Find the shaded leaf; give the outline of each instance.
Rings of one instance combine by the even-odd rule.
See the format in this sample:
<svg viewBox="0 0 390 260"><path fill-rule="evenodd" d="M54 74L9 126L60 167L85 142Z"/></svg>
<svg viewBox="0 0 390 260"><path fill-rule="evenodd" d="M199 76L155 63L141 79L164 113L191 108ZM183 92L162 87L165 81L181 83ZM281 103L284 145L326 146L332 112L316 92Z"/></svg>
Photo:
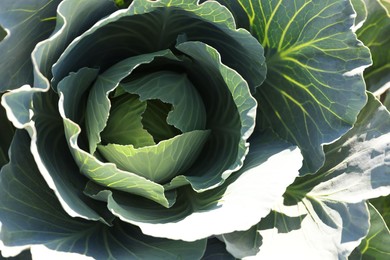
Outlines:
<svg viewBox="0 0 390 260"><path fill-rule="evenodd" d="M15 130L11 122L9 122L6 113L5 109L0 105L0 157L0 170L3 165L4 165L9 161L8 152L9 147L11 143L14 133ZM0 95L0 99L1 97L3 95Z"/></svg>
<svg viewBox="0 0 390 260"><path fill-rule="evenodd" d="M235 257L241 259L248 256L252 256L257 254L262 243L262 239L260 235L257 231L259 225L253 225L250 229L243 231L237 231L232 233L220 235L220 239L226 244L226 250ZM263 219L261 222L265 221Z"/></svg>
<svg viewBox="0 0 390 260"><path fill-rule="evenodd" d="M0 179L0 195L2 199L0 203L0 220L2 224L0 235L1 242L5 244L1 246L2 252L11 253L15 247L31 247L32 254L42 256L40 248L46 247L45 256L50 258L50 249L56 256L56 251L75 253L92 257L96 259L127 259L131 258L146 259L173 259L177 258L188 259L199 259L205 250L206 240L201 240L192 243L155 238L143 235L137 227L126 224L118 220L114 221L112 227L99 222L91 221L71 217L65 212L50 188L46 184L34 162L33 158L29 152L29 137L26 132L19 130L16 134L11 150L11 162L1 170Z"/></svg>
<svg viewBox="0 0 390 260"><path fill-rule="evenodd" d="M57 9L56 26L51 36L40 43L31 54L34 65L34 87L45 89L49 89L50 84L49 82L52 77L52 67L68 45L78 36L87 30L99 20L117 10L117 8L111 0L91 0L87 1L69 0L62 0Z"/></svg>
<svg viewBox="0 0 390 260"><path fill-rule="evenodd" d="M26 85L26 86L3 95L2 104L6 109L8 117L18 129L26 129L31 137L31 150L40 172L49 186L58 197L61 204L69 215L94 220L100 220L104 221L102 217L91 208L96 206L94 201L84 196L81 192L86 183L87 179L80 175L79 170L75 164L67 147L63 129L63 125L57 110L57 97L52 93L44 95L35 89L32 89ZM32 100L34 100L34 122L30 121L32 117L30 110Z"/></svg>
<svg viewBox="0 0 390 260"><path fill-rule="evenodd" d="M368 15L366 20L362 27L356 32L359 39L370 49L373 61L373 65L364 71L364 77L367 84L367 89L372 92L377 96L380 95L390 88L390 62L389 64L390 56L390 39L388 36L390 33L390 15L386 9L379 0L364 0L364 2L368 11Z"/></svg>
<svg viewBox="0 0 390 260"><path fill-rule="evenodd" d="M215 238L209 238L207 241L207 245L205 253L202 258L202 260L235 260L235 258L230 254L226 251L226 246L223 242L218 239L214 237Z"/></svg>
<svg viewBox="0 0 390 260"><path fill-rule="evenodd" d="M390 227L390 196L388 195L389 196L384 196L376 198L370 200L370 202L376 209L380 214L388 227Z"/></svg>
<svg viewBox="0 0 390 260"><path fill-rule="evenodd" d="M32 84L33 80L33 65L30 56L37 43L47 38L54 30L56 18L56 9L61 0L26 0L22 1L2 0L0 3L0 25L6 29L8 33L7 37L0 43L0 92L7 90L15 89L25 84Z"/></svg>

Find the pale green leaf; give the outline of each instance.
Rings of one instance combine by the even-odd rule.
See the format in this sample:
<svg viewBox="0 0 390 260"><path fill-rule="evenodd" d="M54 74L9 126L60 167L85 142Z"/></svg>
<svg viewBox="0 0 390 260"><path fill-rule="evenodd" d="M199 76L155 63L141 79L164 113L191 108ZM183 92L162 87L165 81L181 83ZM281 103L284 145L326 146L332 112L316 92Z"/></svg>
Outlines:
<svg viewBox="0 0 390 260"><path fill-rule="evenodd" d="M104 163L94 156L79 147L84 144L82 136L80 136L81 130L80 126L76 123L75 112L80 111L87 108L78 106L83 95L93 81L96 76L97 70L85 68L76 73L73 73L60 82L58 89L60 92L59 108L60 115L56 115L54 118L59 117L61 122L61 127L64 127L67 144L64 148L71 152L78 167L77 174L81 171L84 175L98 183L117 189L122 190L147 197L166 206L173 204L174 198L172 195L166 195L162 186L135 174L119 170L113 163ZM68 86L81 86L75 91ZM83 190L85 185L79 189Z"/></svg>
<svg viewBox="0 0 390 260"><path fill-rule="evenodd" d="M131 144L136 148L155 144L153 137L145 128L140 120L144 118L144 114L147 107L147 102L141 102L136 95L122 95L111 100L111 105L110 112L106 127L104 129L101 134L102 143L106 144L111 143L126 145Z"/></svg>
<svg viewBox="0 0 390 260"><path fill-rule="evenodd" d="M270 134L263 134L254 139L244 167L226 180L224 184L216 188L199 193L187 186L177 189L177 199L175 204L169 209L145 199L137 198L129 194L121 194L102 189L91 190L90 194L99 199L107 201L109 209L123 221L131 223L140 227L144 233L153 236L192 241L210 236L246 230L257 223L260 219L268 214L271 208L283 194L287 185L293 181L298 174L302 158L298 149L282 141L275 139Z"/></svg>
<svg viewBox="0 0 390 260"><path fill-rule="evenodd" d="M203 191L210 188L219 185L233 173L242 167L244 158L248 151L248 139L253 132L255 121L255 112L257 104L250 92L250 89L247 83L238 73L221 62L221 54L217 50L206 44L199 42L182 42L175 47L184 54L189 56L193 62L184 63L184 67L187 69L189 78L193 79L192 82L201 96L207 112L207 119L206 128L211 130L210 137L203 150L200 157L194 165L188 172L185 177L181 176L176 177L166 188L171 188L179 186L190 181L192 187L198 191Z"/></svg>
<svg viewBox="0 0 390 260"><path fill-rule="evenodd" d="M89 93L86 114L86 128L89 145L89 153L94 154L97 146L101 141L101 133L106 126L111 105L109 97L109 94L119 86L121 80L130 75L133 70L142 64L149 63L158 57L165 57L168 59L177 59L170 50L146 54L128 58L112 66L101 74L99 76L91 88Z"/></svg>
<svg viewBox="0 0 390 260"><path fill-rule="evenodd" d="M366 21L368 13L364 0L351 0L351 4L352 4L356 14L353 30L355 31L362 27L363 23Z"/></svg>
<svg viewBox="0 0 390 260"><path fill-rule="evenodd" d="M136 148L132 145L123 145L111 144L98 146L98 151L110 162L115 163L118 168L142 176L151 181L163 184L170 181L174 177L178 175L185 174L187 169L196 161L211 131L203 130L194 130L196 131L187 132L170 139L162 141L155 145L140 148Z"/></svg>
<svg viewBox="0 0 390 260"><path fill-rule="evenodd" d="M206 125L206 110L201 97L196 88L191 82L185 73L177 73L167 70L161 70L145 75L138 79L132 80L121 85L127 92L139 95L141 101L153 99L157 99L173 105L173 110L168 115L166 122L182 131L183 133L194 130L204 130Z"/></svg>

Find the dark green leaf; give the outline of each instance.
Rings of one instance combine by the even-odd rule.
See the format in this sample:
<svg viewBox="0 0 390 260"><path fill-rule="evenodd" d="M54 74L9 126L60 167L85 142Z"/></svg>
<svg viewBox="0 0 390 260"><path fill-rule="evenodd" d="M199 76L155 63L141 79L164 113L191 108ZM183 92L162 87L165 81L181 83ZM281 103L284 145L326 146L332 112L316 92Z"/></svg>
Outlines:
<svg viewBox="0 0 390 260"><path fill-rule="evenodd" d="M247 31L235 28L234 20L230 12L216 2L211 1L198 5L196 0L187 1L175 0L149 1L145 0L135 0L128 10L119 12L114 15L101 20L99 24L95 24L91 29L80 38L74 41L66 50L53 69L55 87L60 80L71 72L75 72L84 67L98 67L105 69L116 63L124 57L129 57L174 47L179 35L187 41L201 41L217 49L221 55L223 63L235 70L247 80L252 91L264 81L266 71L262 46ZM97 41L94 39L102 39Z"/></svg>
<svg viewBox="0 0 390 260"><path fill-rule="evenodd" d="M105 220L94 210L99 210L93 200L86 197L81 193L87 181L87 179L81 175L70 154L66 144L66 140L64 135L62 122L57 110L57 106L58 98L51 92L43 94L36 90L28 87L25 87L3 95L3 105L7 110L8 115L17 128L26 129L32 138L31 143L31 151L42 175L46 181L50 188L54 190L60 202L69 215L95 220ZM31 122L30 108L32 100L34 100L34 123Z"/></svg>
<svg viewBox="0 0 390 260"><path fill-rule="evenodd" d="M363 239L361 243L357 249L361 256L361 260L388 259L390 256L390 247L389 249L390 241L390 234L389 229L386 225L380 213L370 204L368 204L369 209L370 213L370 228L367 236ZM355 258L349 258L352 260Z"/></svg>
<svg viewBox="0 0 390 260"><path fill-rule="evenodd" d="M0 26L0 42L7 36L7 32L4 30L4 28Z"/></svg>
<svg viewBox="0 0 390 260"><path fill-rule="evenodd" d="M21 1L7 0L0 1L0 25L8 31L8 35L0 44L0 92L7 90L15 89L25 84L33 84L33 65L31 59L31 54L37 43L47 38L54 30L56 18L56 9L61 0L25 0Z"/></svg>
<svg viewBox="0 0 390 260"><path fill-rule="evenodd" d="M226 245L218 239L216 238L209 238L207 242L207 247L205 253L202 258L202 260L235 260L235 258L230 254L226 251Z"/></svg>
<svg viewBox="0 0 390 260"><path fill-rule="evenodd" d="M9 122L6 113L5 109L0 104L0 157L0 170L3 165L4 165L9 161L8 154L8 150L12 140L14 133L15 130L11 122ZM0 93L0 100L2 96Z"/></svg>
<svg viewBox="0 0 390 260"><path fill-rule="evenodd" d="M53 192L47 185L40 172L34 163L34 159L29 152L30 138L26 132L19 130L16 135L11 148L11 162L1 170L0 179L0 220L2 224L0 235L2 253L6 255L13 255L19 253L23 249L31 246L32 257L55 259L59 252L77 253L78 256L83 255L90 256L96 259L195 259L199 259L205 251L206 241L200 240L192 243L155 238L143 235L137 227L126 224L118 220L114 221L112 227L99 222L70 217L63 209Z"/></svg>
<svg viewBox="0 0 390 260"><path fill-rule="evenodd" d="M378 96L386 91L385 90L390 88L390 51L389 53L390 45L390 26L390 16L385 7L381 4L379 0L364 0L368 14L367 18L362 27L356 32L359 39L370 49L373 61L373 65L364 71L364 77L366 81L368 90L374 93Z"/></svg>
<svg viewBox="0 0 390 260"><path fill-rule="evenodd" d="M390 227L390 196L383 196L381 197L375 198L370 200L370 203L373 205L383 218L387 226Z"/></svg>
<svg viewBox="0 0 390 260"><path fill-rule="evenodd" d="M258 121L272 127L279 136L286 139L299 146L305 158L305 163L301 173L314 173L322 166L324 159L323 144L331 142L337 139L352 127L359 112L366 102L365 85L362 76L363 68L370 64L370 53L357 39L351 29L354 21L353 16L354 12L349 1L327 0L317 0L313 1L305 0L294 1L286 0L271 1L265 0L236 0L240 5L229 5L234 13L241 13L244 8L250 21L249 28L252 34L256 36L265 49L268 70L266 82L257 90L256 98L259 102L259 108Z"/></svg>
<svg viewBox="0 0 390 260"><path fill-rule="evenodd" d="M31 55L33 61L36 66L34 68L34 87L45 89L49 89L49 82L52 76L52 66L62 54L65 48L78 36L87 30L99 20L117 10L117 8L111 0L90 0L86 1L72 0L62 0L60 5L58 6L56 22L56 26L50 38L44 40L41 44L37 45Z"/></svg>

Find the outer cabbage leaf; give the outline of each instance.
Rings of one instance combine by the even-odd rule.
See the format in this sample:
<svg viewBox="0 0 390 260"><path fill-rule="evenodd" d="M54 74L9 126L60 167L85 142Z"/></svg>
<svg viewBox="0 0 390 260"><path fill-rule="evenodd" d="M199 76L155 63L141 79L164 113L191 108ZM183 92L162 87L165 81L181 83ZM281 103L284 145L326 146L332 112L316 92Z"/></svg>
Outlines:
<svg viewBox="0 0 390 260"><path fill-rule="evenodd" d="M390 196L383 196L381 197L375 198L370 200L370 202L381 215L383 218L387 226L390 227Z"/></svg>
<svg viewBox="0 0 390 260"><path fill-rule="evenodd" d="M221 241L214 237L209 239L208 238L207 247L205 253L202 257L202 260L235 260L236 258L234 257L226 251L226 247L224 243Z"/></svg>
<svg viewBox="0 0 390 260"><path fill-rule="evenodd" d="M388 36L390 33L390 15L388 11L381 1L377 0L364 0L368 14L367 18L362 27L356 31L358 38L370 49L373 61L373 65L364 71L364 77L367 84L367 89L372 92L377 96L383 94L386 90L390 88L390 52L388 51L390 48L390 39ZM355 8L358 9L358 8L355 4Z"/></svg>
<svg viewBox="0 0 390 260"><path fill-rule="evenodd" d="M351 2L356 13L355 22L354 21L353 31L355 31L362 27L362 26L366 20L367 19L368 11L365 4L364 0L351 0Z"/></svg>
<svg viewBox="0 0 390 260"><path fill-rule="evenodd" d="M2 0L0 3L0 25L6 29L7 35L4 40L0 42L0 92L11 89L15 89L25 84L32 84L33 80L33 65L30 56L37 43L47 38L52 32L55 26L55 21L56 9L61 0L28 0L24 1Z"/></svg>
<svg viewBox="0 0 390 260"><path fill-rule="evenodd" d="M9 161L8 152L9 147L11 143L14 133L14 128L10 122L9 122L4 109L0 104L0 157L0 168L4 165ZM1 97L3 95L0 95L0 99Z"/></svg>
<svg viewBox="0 0 390 260"><path fill-rule="evenodd" d="M31 54L34 66L33 68L34 74L34 87L37 88L48 89L50 85L49 83L52 73L52 66L60 56L66 47L77 37L101 19L118 9L111 0L92 0L86 1L64 0L59 5L57 11L56 26L51 36L38 44Z"/></svg>
<svg viewBox="0 0 390 260"><path fill-rule="evenodd" d="M327 0L301 0L297 1L283 0L274 1L260 0L235 0L239 5L223 0L219 1L228 5L236 16L241 17L243 9L247 14L248 28L258 39L265 49L268 70L266 82L257 89L256 97L259 102L259 121L271 126L279 136L299 146L305 159L301 174L312 173L316 172L324 163L324 153L321 146L337 139L351 128L354 123L359 112L366 102L365 85L362 76L362 70L371 63L369 50L357 40L351 29L354 22L354 11L349 1Z"/></svg>
<svg viewBox="0 0 390 260"><path fill-rule="evenodd" d="M297 178L293 184L288 187L283 200L274 205L272 213L260 222L257 231L262 237L262 244L256 257L268 259L269 258L297 257L305 259L345 259L367 234L369 227L369 213L365 201L371 198L388 195L390 191L389 156L390 116L388 111L369 93L368 103L359 115L357 122L351 130L336 142L325 147L326 159L324 166L313 176L309 175ZM280 250L280 245L284 245L284 250Z"/></svg>
<svg viewBox="0 0 390 260"><path fill-rule="evenodd" d="M109 226L102 223L71 217L64 211L53 192L47 185L40 172L34 163L34 159L29 152L29 135L24 131L18 129L11 147L11 162L2 169L0 176L0 194L1 198L0 205L0 218L2 223L0 237L2 242L1 249L3 256L17 255L24 248L31 247L32 256L42 256L42 250L46 257L59 256L57 251L74 253L67 257L83 255L92 257L96 259L125 259L129 258L142 259L199 259L205 251L206 240L200 240L192 243L155 238L143 235L137 227L122 222L117 219Z"/></svg>
<svg viewBox="0 0 390 260"><path fill-rule="evenodd" d="M14 92L5 94L2 99L2 105L6 108L8 117L17 128L26 128L31 137L31 149L36 159L38 166L50 188L54 190L64 208L70 216L77 216L95 220L102 219L95 211L85 204L86 200L93 203L80 192L86 179L79 176L76 164L72 163L72 158L58 148L63 146L63 137L62 122L54 120L58 116L57 109L52 103L56 98L52 95L44 96L41 89L49 90L49 81L43 75L50 75L52 64L70 41L88 27L107 14L117 9L111 1L80 1L64 0L58 7L57 24L51 37L37 45L32 54L30 50L34 67L29 69L28 75L34 71L34 89L26 85ZM36 107L35 116L44 115L38 122L32 122L32 99L37 103ZM23 13L28 12L29 1L24 1L11 4L20 5L18 10ZM47 12L49 7L53 7L54 1L45 1L50 3L39 11ZM24 23L23 30L35 31L28 26ZM7 12L4 17L8 19L13 12ZM37 12L33 12L32 19L36 19ZM55 141L45 142L45 137ZM5 4L11 1L3 1L1 5ZM26 56L22 61L29 60ZM3 10L10 10L9 6ZM30 26L36 26L33 22ZM37 139L43 141L38 143ZM39 1L41 5L44 1ZM4 46L2 41L0 46Z"/></svg>
<svg viewBox="0 0 390 260"><path fill-rule="evenodd" d="M7 36L7 32L5 31L3 27L0 26L0 41L1 41Z"/></svg>
<svg viewBox="0 0 390 260"><path fill-rule="evenodd" d="M390 251L389 247L390 243L390 234L389 229L383 219L381 215L377 210L372 204L368 204L370 215L370 226L369 231L366 237L362 241L358 248L353 252L353 254L348 258L352 260L357 259L386 259L390 257Z"/></svg>
<svg viewBox="0 0 390 260"><path fill-rule="evenodd" d="M179 34L186 41L200 41L214 47L221 55L223 63L235 70L247 80L252 91L264 81L266 71L263 50L256 40L246 30L236 29L233 17L227 9L213 1L204 3L200 5L194 0L184 2L179 0L164 0L156 1L136 0L130 5L129 9L116 12L93 26L80 38L71 43L63 53L53 69L54 78L53 85L55 89L57 83L69 73L78 71L81 67L99 67L105 69L116 63L123 58L157 51L173 47ZM97 37L101 41L95 41ZM252 69L247 69L248 65Z"/></svg>
<svg viewBox="0 0 390 260"><path fill-rule="evenodd" d="M220 235L219 238L226 244L226 248L228 252L229 252L237 258L243 258L248 256L252 256L256 255L259 251L259 249L262 244L262 238L259 232L256 231L259 229L259 224L253 226L249 229L244 231L237 231L232 233ZM263 218L260 223L267 220L267 218Z"/></svg>
<svg viewBox="0 0 390 260"><path fill-rule="evenodd" d="M45 95L26 85L18 89L3 95L1 104L6 108L7 116L13 123L16 128L27 130L31 137L31 152L34 157L40 172L51 189L53 189L63 207L70 216L76 216L93 220L105 220L93 209L94 201L89 199L81 192L85 186L87 179L80 175L79 171L71 156L70 152L59 148L63 147L67 147L62 121L55 105L59 99L52 93ZM31 101L34 100L34 115L31 114Z"/></svg>

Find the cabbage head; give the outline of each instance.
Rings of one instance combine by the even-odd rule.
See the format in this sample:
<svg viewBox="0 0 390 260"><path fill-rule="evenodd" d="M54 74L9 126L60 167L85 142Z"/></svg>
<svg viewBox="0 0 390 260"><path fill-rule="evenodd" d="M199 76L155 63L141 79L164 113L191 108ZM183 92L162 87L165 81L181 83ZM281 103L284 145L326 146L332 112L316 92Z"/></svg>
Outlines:
<svg viewBox="0 0 390 260"><path fill-rule="evenodd" d="M390 257L389 215L390 173L390 53L390 3L385 0L133 0L1 0L0 6L0 248L2 256L41 259L225 259L357 259Z"/></svg>

